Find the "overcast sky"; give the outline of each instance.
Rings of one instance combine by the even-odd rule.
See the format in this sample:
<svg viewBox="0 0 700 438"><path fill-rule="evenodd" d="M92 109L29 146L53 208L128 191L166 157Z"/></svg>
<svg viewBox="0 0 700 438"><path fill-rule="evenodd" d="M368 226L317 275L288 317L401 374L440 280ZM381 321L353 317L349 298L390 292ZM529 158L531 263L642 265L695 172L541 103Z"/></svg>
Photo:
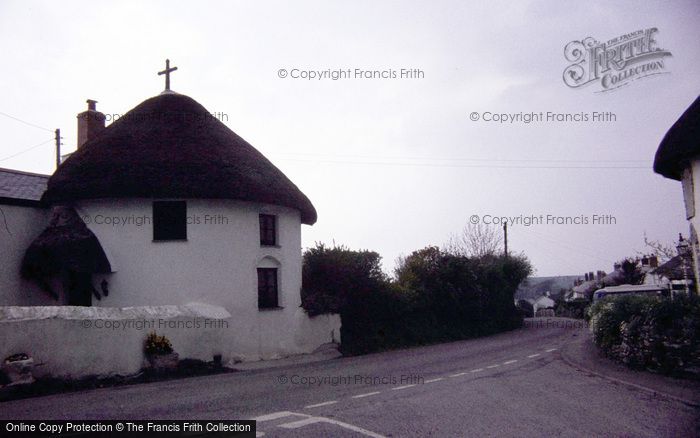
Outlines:
<svg viewBox="0 0 700 438"><path fill-rule="evenodd" d="M700 92L700 3L696 1L632 2L589 1L583 2L340 1L274 2L52 2L0 1L1 98L0 103L0 167L43 173L53 173L54 151L52 140L54 128L61 128L66 153L76 148L76 114L84 110L88 98L97 100L101 112L122 114L163 89L163 78L156 75L168 57L179 70L172 75L172 89L195 99L212 112L226 114L226 124L274 162L313 202L320 216L315 226L303 226L303 247L320 241L379 251L389 271L398 256L429 245L442 245L475 215L482 221L494 216L586 217L588 225L512 225L509 230L509 247L530 257L538 275L580 274L600 269L610 271L615 260L644 250L643 235L672 244L679 232L687 234L680 183L655 175L651 168L655 151L665 132ZM673 54L663 58L665 73L637 80L614 91L600 92L601 86L567 87L561 77L568 64L563 51L568 42L592 37L601 42L647 28L657 28L655 45ZM566 114L613 113L615 121L499 123L482 120L490 113L549 113ZM402 69L420 69L422 78L292 79L303 71L346 70L395 71L398 77ZM592 224L593 215L612 215L614 224Z"/></svg>

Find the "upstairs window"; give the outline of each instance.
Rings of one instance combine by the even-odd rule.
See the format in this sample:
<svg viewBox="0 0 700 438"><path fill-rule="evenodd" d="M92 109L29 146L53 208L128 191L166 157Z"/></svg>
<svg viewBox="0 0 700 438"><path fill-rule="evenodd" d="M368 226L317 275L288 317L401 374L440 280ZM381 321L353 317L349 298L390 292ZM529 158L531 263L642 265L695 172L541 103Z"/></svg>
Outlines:
<svg viewBox="0 0 700 438"><path fill-rule="evenodd" d="M257 268L258 280L258 305L259 309L267 309L279 307L278 294L278 283L277 268Z"/></svg>
<svg viewBox="0 0 700 438"><path fill-rule="evenodd" d="M277 220L276 216L267 214L259 214L260 234L260 246L277 246Z"/></svg>
<svg viewBox="0 0 700 438"><path fill-rule="evenodd" d="M187 240L187 210L185 201L153 201L153 241Z"/></svg>

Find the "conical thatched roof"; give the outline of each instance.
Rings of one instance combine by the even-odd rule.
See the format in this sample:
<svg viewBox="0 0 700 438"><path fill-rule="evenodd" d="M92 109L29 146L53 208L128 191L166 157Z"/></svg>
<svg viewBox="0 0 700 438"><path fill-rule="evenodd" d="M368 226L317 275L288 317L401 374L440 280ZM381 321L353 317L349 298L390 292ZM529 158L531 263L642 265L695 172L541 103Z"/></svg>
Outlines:
<svg viewBox="0 0 700 438"><path fill-rule="evenodd" d="M662 141L656 153L654 164L654 171L668 178L679 180L682 178L683 169L688 165L690 160L700 155L700 97L698 97L673 125L668 131Z"/></svg>
<svg viewBox="0 0 700 438"><path fill-rule="evenodd" d="M211 115L204 107L189 97L171 92L147 99L82 146L63 163L50 179L43 200L53 204L82 199L115 198L198 198L233 199L284 206L300 210L302 223L313 224L317 218L315 209L307 197L277 168L252 146Z"/></svg>
<svg viewBox="0 0 700 438"><path fill-rule="evenodd" d="M59 206L52 209L52 215L48 227L34 240L25 253L21 268L22 277L29 279L38 280L46 279L65 271L89 274L111 272L111 266L97 238L88 228L72 207Z"/></svg>

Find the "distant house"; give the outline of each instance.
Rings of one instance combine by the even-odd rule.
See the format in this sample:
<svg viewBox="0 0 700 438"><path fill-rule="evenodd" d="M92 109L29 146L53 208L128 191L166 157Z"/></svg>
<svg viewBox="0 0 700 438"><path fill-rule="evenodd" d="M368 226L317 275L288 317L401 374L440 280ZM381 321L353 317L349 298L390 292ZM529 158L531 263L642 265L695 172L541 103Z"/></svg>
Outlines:
<svg viewBox="0 0 700 438"><path fill-rule="evenodd" d="M606 274L602 272L597 281L590 285L595 287L589 290L589 295L597 288L601 287L622 285L629 281L623 271L623 267L621 263L618 262L613 265L613 269L611 272ZM630 259L638 271L645 275L658 267L658 257L654 255L649 256L645 255L642 258Z"/></svg>
<svg viewBox="0 0 700 438"><path fill-rule="evenodd" d="M553 310L556 303L547 295L538 298L532 301L533 311L534 316L554 316ZM552 312L547 312L548 308Z"/></svg>
<svg viewBox="0 0 700 438"><path fill-rule="evenodd" d="M674 292L685 292L688 290L694 290L694 281L692 269L692 260L687 260L688 257L683 255L677 255L665 263L655 269L650 271L645 275L644 282L645 285L658 285Z"/></svg>
<svg viewBox="0 0 700 438"><path fill-rule="evenodd" d="M588 280L590 281L585 281L573 287L572 292L573 293L569 296L569 300L582 299L590 299L590 296L597 286L597 282L594 280Z"/></svg>
<svg viewBox="0 0 700 438"><path fill-rule="evenodd" d="M700 190L695 190L700 184L700 97L698 97L679 118L667 132L657 150L654 163L654 171L668 178L681 181L687 219L689 223L690 244L689 248L693 261L694 278L698 278L699 257L699 249L697 229L700 225L700 218L696 213L696 205L700 205ZM700 293L697 283L695 292Z"/></svg>
<svg viewBox="0 0 700 438"><path fill-rule="evenodd" d="M594 291L599 287L606 275L605 271L599 270L595 272L590 272L584 273L583 278L579 277L574 283L572 288L565 295L565 301L571 301L585 299L590 300Z"/></svg>
<svg viewBox="0 0 700 438"><path fill-rule="evenodd" d="M533 300L549 291L553 294L557 294L570 289L574 286L576 281L580 277L572 275L564 276L538 277L529 277L519 285L514 297L516 303L520 300Z"/></svg>

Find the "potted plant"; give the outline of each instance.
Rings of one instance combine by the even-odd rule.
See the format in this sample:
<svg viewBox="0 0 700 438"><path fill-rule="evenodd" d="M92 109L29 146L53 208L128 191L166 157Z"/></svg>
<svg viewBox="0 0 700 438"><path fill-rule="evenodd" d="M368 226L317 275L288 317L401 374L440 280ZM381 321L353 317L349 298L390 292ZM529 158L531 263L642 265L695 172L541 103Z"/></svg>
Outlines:
<svg viewBox="0 0 700 438"><path fill-rule="evenodd" d="M177 367L179 357L177 353L173 350L171 342L164 336L159 336L154 332L148 333L144 346L144 351L150 367L158 370L167 369L173 369Z"/></svg>
<svg viewBox="0 0 700 438"><path fill-rule="evenodd" d="M7 386L33 383L34 379L32 373L32 369L34 365L34 360L25 353L19 353L7 357L3 362L2 367L2 371L9 382Z"/></svg>

